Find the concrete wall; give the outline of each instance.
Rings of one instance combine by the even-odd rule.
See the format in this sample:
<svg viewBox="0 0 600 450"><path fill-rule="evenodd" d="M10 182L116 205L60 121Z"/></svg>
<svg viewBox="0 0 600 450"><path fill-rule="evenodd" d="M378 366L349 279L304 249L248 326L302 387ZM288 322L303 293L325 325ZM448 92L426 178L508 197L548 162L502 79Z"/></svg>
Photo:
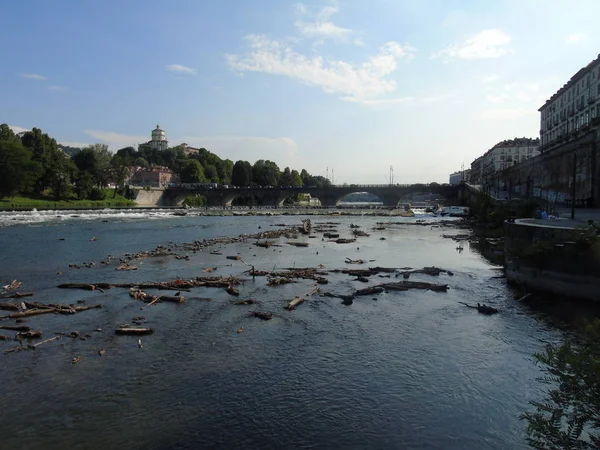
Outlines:
<svg viewBox="0 0 600 450"><path fill-rule="evenodd" d="M508 281L522 285L528 290L546 292L551 294L600 301L600 246L592 247L580 241L582 230L574 228L560 228L552 226L552 221L547 220L548 225L543 225L533 220L524 220L505 224L506 277Z"/></svg>
<svg viewBox="0 0 600 450"><path fill-rule="evenodd" d="M165 190L156 188L151 188L149 189L140 189L135 200L137 206L144 207L172 206L177 206L176 202L172 202L170 199L165 196Z"/></svg>

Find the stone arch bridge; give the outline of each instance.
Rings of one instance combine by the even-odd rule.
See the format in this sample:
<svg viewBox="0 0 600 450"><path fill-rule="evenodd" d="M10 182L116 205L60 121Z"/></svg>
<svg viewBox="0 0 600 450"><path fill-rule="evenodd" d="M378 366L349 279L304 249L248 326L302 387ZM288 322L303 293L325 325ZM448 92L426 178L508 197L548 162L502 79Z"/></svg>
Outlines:
<svg viewBox="0 0 600 450"><path fill-rule="evenodd" d="M431 184L396 185L357 185L318 187L264 187L228 188L221 187L213 188L206 188L200 187L194 188L178 186L166 188L163 194L162 204L173 206L181 204L188 195L203 195L207 200L208 206L230 206L232 201L237 197L250 195L258 199L261 206L282 206L285 200L298 194L310 194L312 198L318 198L323 206L329 207L336 206L339 201L349 194L360 192L365 192L375 195L383 202L384 206L394 207L409 194L422 193L431 193L438 194L445 199L452 200L458 197L458 186L444 185L433 183Z"/></svg>

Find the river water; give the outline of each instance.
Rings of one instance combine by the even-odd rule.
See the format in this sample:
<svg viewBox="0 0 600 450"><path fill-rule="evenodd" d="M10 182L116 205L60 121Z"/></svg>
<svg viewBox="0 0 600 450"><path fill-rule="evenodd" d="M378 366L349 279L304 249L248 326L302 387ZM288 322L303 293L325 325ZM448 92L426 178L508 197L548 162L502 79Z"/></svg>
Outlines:
<svg viewBox="0 0 600 450"><path fill-rule="evenodd" d="M40 302L101 304L105 307L70 316L48 315L30 317L26 324L50 337L56 332L91 334L87 341L65 337L34 350L1 355L0 422L3 449L85 448L90 449L252 448L501 449L526 448L523 423L518 418L543 392L531 354L562 338L562 331L517 302L496 269L465 242L459 251L457 242L440 236L465 231L437 226L435 217L427 227L413 224L418 218L344 217L312 217L313 222L336 222L340 235L350 237L351 222L372 233L353 244L339 244L300 236L311 245L301 249L284 244L266 249L253 246L252 241L213 247L223 255L198 252L185 261L163 256L136 262L139 271L115 271L115 265L76 269L67 265L88 263L173 242L178 243L275 229L274 224L298 225L301 217L174 217L171 212L106 212L92 214L55 212L13 215L4 213L0 219L0 285L17 279L23 282L22 291L36 291L33 299ZM433 265L451 270L455 276L412 275L410 279L449 284L448 293L413 290L358 297L348 307L336 298L313 296L293 311L283 309L288 301L313 289L309 280L271 288L261 276L253 280L242 274L248 267L224 256L237 254L260 269L324 265L326 269L348 268L344 258L371 260L369 266L420 268ZM195 288L184 304L161 303L143 309L123 288L100 292L60 290L54 286L64 282L122 282L159 281L200 276L204 267L218 267L214 274L243 276L242 297L259 299L262 305L239 306L221 289ZM343 294L389 280L374 277L365 285L344 274L331 274L321 290ZM142 337L143 347L138 349L138 337L114 335L114 328L142 314L156 333ZM500 315L483 316L457 302L487 303L501 309ZM276 313L270 322L247 316L254 309ZM371 230L380 221L391 222L383 232ZM0 351L15 347L15 341L0 341ZM80 355L79 364L70 361Z"/></svg>

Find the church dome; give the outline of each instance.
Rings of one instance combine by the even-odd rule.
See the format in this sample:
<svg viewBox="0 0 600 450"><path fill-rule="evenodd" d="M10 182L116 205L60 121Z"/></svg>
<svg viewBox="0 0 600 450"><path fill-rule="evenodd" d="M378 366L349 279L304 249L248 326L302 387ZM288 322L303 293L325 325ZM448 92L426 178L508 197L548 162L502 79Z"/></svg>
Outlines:
<svg viewBox="0 0 600 450"><path fill-rule="evenodd" d="M166 140L166 136L165 131L161 129L159 125L157 124L156 128L152 131L152 140L155 141L161 141Z"/></svg>

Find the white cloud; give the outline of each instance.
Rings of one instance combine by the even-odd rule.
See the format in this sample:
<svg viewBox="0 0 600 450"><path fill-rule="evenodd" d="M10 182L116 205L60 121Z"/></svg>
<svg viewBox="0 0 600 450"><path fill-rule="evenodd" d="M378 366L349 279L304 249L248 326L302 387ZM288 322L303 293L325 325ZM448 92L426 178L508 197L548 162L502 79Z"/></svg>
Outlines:
<svg viewBox="0 0 600 450"><path fill-rule="evenodd" d="M84 148L94 144L81 142L73 141L60 141L58 146L65 146L79 148Z"/></svg>
<svg viewBox="0 0 600 450"><path fill-rule="evenodd" d="M185 142L194 147L204 147L217 154L224 159L228 158L234 161L241 160L247 160L252 163L259 159L269 159L275 162L282 168L288 166L299 166L298 153L298 147L295 141L288 137L233 136L227 135L221 136L185 136L181 138L177 138L174 142Z"/></svg>
<svg viewBox="0 0 600 450"><path fill-rule="evenodd" d="M143 143L149 141L150 137L149 135L141 136L121 134L115 132L96 130L84 130L85 133L104 144L108 144L110 149L114 151L124 147L131 146L136 147L138 143Z"/></svg>
<svg viewBox="0 0 600 450"><path fill-rule="evenodd" d="M409 60L414 56L414 49L408 45L404 45L391 41L382 46L379 53L360 65L354 65L345 61L325 61L321 56L309 57L298 53L291 48L279 42L270 40L264 36L252 35L245 37L251 49L245 56L225 55L231 69L241 72L260 72L286 76L319 87L326 93L343 95L345 100L356 101L364 100L395 91L396 87L396 81L385 78L397 69L398 60L404 59Z"/></svg>
<svg viewBox="0 0 600 450"><path fill-rule="evenodd" d="M186 74L192 74L192 75L196 74L196 70L192 68L183 65L177 64L166 65L167 70L172 72Z"/></svg>
<svg viewBox="0 0 600 450"><path fill-rule="evenodd" d="M29 128L25 128L18 126L12 125L8 125L12 130L15 133L26 132L32 130Z"/></svg>
<svg viewBox="0 0 600 450"><path fill-rule="evenodd" d="M371 99L345 99L349 101L358 102L367 105L375 105L398 104L408 104L414 106L437 103L449 100L456 97L456 94L450 93L451 94L430 95L421 97L411 96L391 98Z"/></svg>
<svg viewBox="0 0 600 450"><path fill-rule="evenodd" d="M574 44L581 41L585 39L585 37L584 33L579 32L577 33L572 34L568 36L567 35L566 42L568 44Z"/></svg>
<svg viewBox="0 0 600 450"><path fill-rule="evenodd" d="M433 54L432 59L443 57L445 61L457 59L474 59L497 58L513 52L512 50L506 47L511 41L511 36L498 29L490 29L482 31L474 36L469 38L461 44L454 44Z"/></svg>
<svg viewBox="0 0 600 450"><path fill-rule="evenodd" d="M24 78L30 79L38 81L42 81L48 79L44 76L39 74L33 73L24 73L20 75Z"/></svg>
<svg viewBox="0 0 600 450"><path fill-rule="evenodd" d="M204 147L217 154L223 159L228 158L234 161L242 159L252 161L259 159L271 159L282 167L298 162L297 157L298 146L290 137L279 137L275 138L255 136L191 136L175 137L167 135L171 147L185 142L190 146L200 148ZM109 149L113 152L130 145L136 148L138 144L149 141L150 135L143 136L139 135L128 135L110 131L92 130L83 131L97 141L109 145ZM77 144L85 146L90 145L76 142L63 142L63 144L73 146Z"/></svg>
<svg viewBox="0 0 600 450"><path fill-rule="evenodd" d="M486 100L493 103L503 103L508 97L508 95L504 93L498 95L490 94L486 96Z"/></svg>
<svg viewBox="0 0 600 450"><path fill-rule="evenodd" d="M483 77L481 81L483 85L484 84L490 84L495 82L499 80L500 77L497 75L488 75L490 76Z"/></svg>
<svg viewBox="0 0 600 450"><path fill-rule="evenodd" d="M493 108L487 110L482 113L481 118L485 120L510 120L519 119L528 116L534 115L538 112L534 109L526 108Z"/></svg>
<svg viewBox="0 0 600 450"><path fill-rule="evenodd" d="M303 35L310 38L343 40L348 38L352 31L351 29L341 27L335 24L330 20L331 16L339 12L339 8L336 2L332 4L324 7L315 15L310 17L310 21L303 20L309 16L306 6L300 3L296 5L296 13L303 18L296 21L295 25L299 32Z"/></svg>
<svg viewBox="0 0 600 450"><path fill-rule="evenodd" d="M67 87L63 86L55 85L51 85L53 86L48 86L49 91L50 90L57 91L67 91L68 89Z"/></svg>

